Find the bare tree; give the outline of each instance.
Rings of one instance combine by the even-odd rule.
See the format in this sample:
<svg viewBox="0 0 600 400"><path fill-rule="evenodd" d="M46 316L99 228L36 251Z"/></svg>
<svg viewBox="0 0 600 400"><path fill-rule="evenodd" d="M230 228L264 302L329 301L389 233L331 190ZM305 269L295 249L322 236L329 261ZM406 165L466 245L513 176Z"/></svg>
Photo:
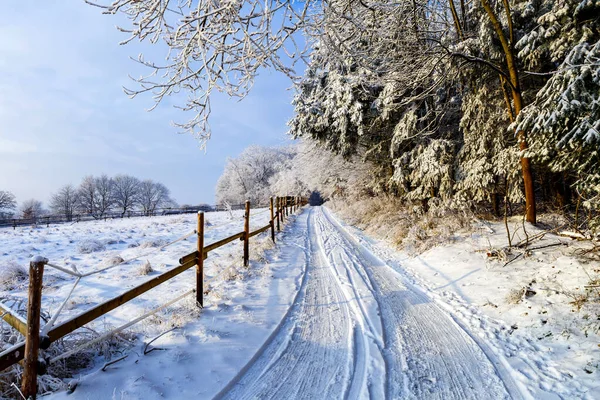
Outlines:
<svg viewBox="0 0 600 400"><path fill-rule="evenodd" d="M34 219L41 216L45 214L42 202L34 199L29 200L25 201L21 204L20 209L21 214L23 219Z"/></svg>
<svg viewBox="0 0 600 400"><path fill-rule="evenodd" d="M123 216L134 207L139 201L140 180L138 178L128 175L118 175L113 180L114 186L113 190L115 206L119 207L122 211L121 216Z"/></svg>
<svg viewBox="0 0 600 400"><path fill-rule="evenodd" d="M11 192L5 191L0 190L0 215L7 215L11 213L16 208L17 204L15 197Z"/></svg>
<svg viewBox="0 0 600 400"><path fill-rule="evenodd" d="M67 221L71 221L77 207L79 203L79 194L76 188L72 185L68 184L59 189L56 193L52 195L50 203L50 207L53 212L65 217Z"/></svg>
<svg viewBox="0 0 600 400"><path fill-rule="evenodd" d="M165 185L149 180L145 180L140 183L139 198L139 203L145 215L152 215L157 208L171 205L175 203L170 197L170 191Z"/></svg>
<svg viewBox="0 0 600 400"><path fill-rule="evenodd" d="M86 176L82 181L79 187L78 192L79 207L82 212L90 214L97 219L102 218L105 214L114 204L114 198L113 194L114 180L106 175L99 176L101 177Z"/></svg>
<svg viewBox="0 0 600 400"><path fill-rule="evenodd" d="M78 189L78 200L79 208L83 213L90 214L96 217L96 199L95 178L92 176L87 176L83 178L83 179Z"/></svg>
<svg viewBox="0 0 600 400"><path fill-rule="evenodd" d="M95 178L96 204L95 209L97 214L99 218L103 217L110 208L115 204L114 197L114 180L106 175L104 174L99 177Z"/></svg>

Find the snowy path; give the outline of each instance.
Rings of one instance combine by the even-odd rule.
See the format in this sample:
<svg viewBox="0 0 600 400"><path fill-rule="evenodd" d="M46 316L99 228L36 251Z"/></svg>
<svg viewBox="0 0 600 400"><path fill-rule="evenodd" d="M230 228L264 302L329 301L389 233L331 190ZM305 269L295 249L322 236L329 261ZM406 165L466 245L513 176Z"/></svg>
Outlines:
<svg viewBox="0 0 600 400"><path fill-rule="evenodd" d="M310 208L302 216L308 218L308 231L305 247L306 268L301 287L292 308L274 334L253 359L218 397L229 399L272 398L364 398L490 399L521 398L519 392L499 363L488 357L483 343L475 340L423 294L352 238L324 208Z"/></svg>

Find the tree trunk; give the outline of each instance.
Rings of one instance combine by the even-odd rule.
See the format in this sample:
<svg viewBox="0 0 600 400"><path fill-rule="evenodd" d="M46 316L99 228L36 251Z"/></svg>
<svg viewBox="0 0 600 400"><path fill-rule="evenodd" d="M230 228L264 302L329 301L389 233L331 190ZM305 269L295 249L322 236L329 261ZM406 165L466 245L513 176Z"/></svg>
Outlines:
<svg viewBox="0 0 600 400"><path fill-rule="evenodd" d="M488 16L501 43L506 60L506 65L511 86L515 119L519 114L523 107L523 101L520 86L517 66L514 51L513 44L512 18L508 2L504 1L505 10L509 29L510 43L505 34L501 23L487 0L480 0ZM521 167L524 185L524 189L526 201L525 206L526 207L525 214L526 221L536 224L536 208L532 169L529 157L521 157ZM526 133L523 131L518 131L517 136L519 143L520 150L524 152L528 147Z"/></svg>

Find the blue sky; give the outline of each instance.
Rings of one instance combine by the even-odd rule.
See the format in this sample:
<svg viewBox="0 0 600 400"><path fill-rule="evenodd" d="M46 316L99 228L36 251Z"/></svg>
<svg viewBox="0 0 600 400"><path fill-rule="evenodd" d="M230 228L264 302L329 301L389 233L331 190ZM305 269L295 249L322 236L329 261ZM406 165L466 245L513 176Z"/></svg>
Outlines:
<svg viewBox="0 0 600 400"><path fill-rule="evenodd" d="M52 192L68 183L78 184L85 175L125 173L162 182L170 188L173 196L180 203L214 202L214 187L228 156L235 156L250 144L275 145L289 143L285 123L292 115L290 81L281 74L265 72L258 77L251 95L241 101L220 96L213 97L211 120L212 136L205 153L191 134L178 134L171 121L186 121L186 115L164 103L152 112L145 111L154 104L148 96L129 99L122 91L122 86L135 87L127 75L138 76L143 70L129 58L143 52L147 58L160 60L165 56L160 48L137 43L124 46L117 45L125 36L114 28L120 17L102 15L100 10L77 0L30 1L8 1L0 15L0 189L14 192L19 202L32 198L47 202Z"/></svg>

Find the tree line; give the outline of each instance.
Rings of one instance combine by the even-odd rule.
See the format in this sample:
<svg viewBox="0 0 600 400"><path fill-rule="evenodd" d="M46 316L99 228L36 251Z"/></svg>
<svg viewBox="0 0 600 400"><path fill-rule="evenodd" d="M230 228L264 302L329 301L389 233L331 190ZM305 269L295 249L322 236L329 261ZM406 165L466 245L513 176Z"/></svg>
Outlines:
<svg viewBox="0 0 600 400"><path fill-rule="evenodd" d="M18 217L29 219L51 214L64 217L67 221L71 221L75 215L81 214L90 215L96 219L102 218L110 212L118 212L122 218L129 212L136 210L142 211L144 215L151 215L159 208L177 206L176 202L171 198L169 189L163 184L149 179L141 180L133 176L122 174L112 177L103 174L99 176L85 176L77 187L71 184L65 185L52 194L49 203L49 211L45 210L41 201L34 199L26 200L18 206L15 196L7 191L0 191L0 216L4 218Z"/></svg>
<svg viewBox="0 0 600 400"><path fill-rule="evenodd" d="M389 193L411 202L419 202L426 208L429 201L440 199L454 205L489 206L497 215L519 205L527 221L535 223L537 212L541 207L575 212L575 223L584 206L589 212L587 222L598 224L600 198L600 5L596 2L574 0L510 1L481 0L473 2L417 1L334 1L319 14L307 34L313 46L308 69L298 85L294 104L296 112L290 124L291 135L316 141L337 154L359 157L370 165L375 178L369 186L373 193Z"/></svg>
<svg viewBox="0 0 600 400"><path fill-rule="evenodd" d="M294 145L267 147L253 145L247 148L238 156L227 159L224 171L216 185L216 199L219 204L238 204L247 199L254 204L267 205L270 197L285 194L307 196L317 192L325 198L336 196L359 196L367 194L372 177L370 166L355 158L349 160L327 150L310 140L304 140Z"/></svg>

